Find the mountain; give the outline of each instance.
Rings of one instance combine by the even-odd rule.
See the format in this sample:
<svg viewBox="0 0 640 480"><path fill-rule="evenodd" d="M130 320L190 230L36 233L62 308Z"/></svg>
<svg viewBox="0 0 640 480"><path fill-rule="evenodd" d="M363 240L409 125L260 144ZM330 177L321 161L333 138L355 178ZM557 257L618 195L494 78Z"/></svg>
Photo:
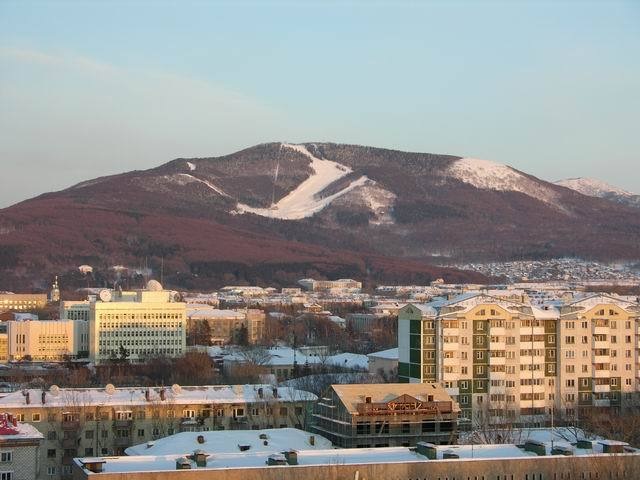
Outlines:
<svg viewBox="0 0 640 480"><path fill-rule="evenodd" d="M603 198L618 203L640 208L640 196L614 186L602 181L596 179L584 178L573 178L556 181L555 184L566 187L588 196Z"/></svg>
<svg viewBox="0 0 640 480"><path fill-rule="evenodd" d="M45 194L0 210L0 267L6 270L0 283L26 281L35 273L54 272L86 263L101 268L116 264L141 265L148 261L158 271L162 261L166 279L177 285L195 288L237 282L290 284L302 276L357 277L384 282L424 282L441 276L450 281L483 281L484 276L429 266L434 262L461 260L498 260L574 256L602 259L640 259L640 209L584 195L498 163L458 156L405 152L361 146L327 143L268 143L216 158L176 159L158 167L89 180L62 191Z"/></svg>

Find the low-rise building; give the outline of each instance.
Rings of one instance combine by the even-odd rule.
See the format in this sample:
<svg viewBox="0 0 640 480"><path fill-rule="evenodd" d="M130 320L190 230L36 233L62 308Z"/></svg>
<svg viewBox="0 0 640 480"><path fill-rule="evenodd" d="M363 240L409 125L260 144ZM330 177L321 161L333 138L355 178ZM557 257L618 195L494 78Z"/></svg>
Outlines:
<svg viewBox="0 0 640 480"><path fill-rule="evenodd" d="M20 422L13 416L7 413L0 413L0 480L34 480L41 474L40 469L41 465L39 457L43 436L37 429L30 425ZM44 473L51 473L50 470Z"/></svg>
<svg viewBox="0 0 640 480"><path fill-rule="evenodd" d="M318 403L314 411L315 424L312 430L326 437L335 445L346 448L356 448L403 446L412 446L421 440L441 444L455 443L457 436L457 418L460 410L458 406L441 386L435 383L428 384L366 384L332 385L326 395Z"/></svg>
<svg viewBox="0 0 640 480"><path fill-rule="evenodd" d="M264 333L264 327L266 316L264 311L257 309L226 310L213 308L208 305L197 305L189 304L186 312L187 318L187 330L191 331L200 327L204 321L206 322L210 336L211 345L223 345L231 342L239 336L242 328L246 329L246 341L250 344L256 344L262 340Z"/></svg>
<svg viewBox="0 0 640 480"><path fill-rule="evenodd" d="M297 427L304 428L312 408L311 404L318 399L314 394L290 388L276 388L269 385L234 385L158 388L118 388L108 385L104 388L64 389L53 386L48 390L28 389L8 394L0 399L0 409L9 412L21 421L30 424L44 435L44 442L38 456L42 474L30 478L53 480L70 477L72 458L77 456L122 455L128 446L153 440L184 431L232 430Z"/></svg>
<svg viewBox="0 0 640 480"><path fill-rule="evenodd" d="M369 362L369 372L373 374L379 374L388 379L397 377L399 352L397 347L386 350L371 353L367 355Z"/></svg>

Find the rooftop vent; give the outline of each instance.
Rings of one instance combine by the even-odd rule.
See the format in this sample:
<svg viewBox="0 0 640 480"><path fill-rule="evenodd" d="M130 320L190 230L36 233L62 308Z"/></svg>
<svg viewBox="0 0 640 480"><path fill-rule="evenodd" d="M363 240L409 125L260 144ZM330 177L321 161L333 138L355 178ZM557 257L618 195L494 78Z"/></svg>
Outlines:
<svg viewBox="0 0 640 480"><path fill-rule="evenodd" d="M191 464L188 459L184 457L179 457L181 458L176 459L176 470L191 469Z"/></svg>
<svg viewBox="0 0 640 480"><path fill-rule="evenodd" d="M200 445L201 444L205 443L205 437L202 435L198 435L197 437L197 441Z"/></svg>

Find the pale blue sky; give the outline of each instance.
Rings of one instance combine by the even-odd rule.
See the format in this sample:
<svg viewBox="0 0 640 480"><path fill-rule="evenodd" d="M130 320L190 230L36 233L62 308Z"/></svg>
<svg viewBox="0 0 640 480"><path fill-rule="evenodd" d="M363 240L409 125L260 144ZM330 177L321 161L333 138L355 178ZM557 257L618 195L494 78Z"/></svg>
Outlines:
<svg viewBox="0 0 640 480"><path fill-rule="evenodd" d="M417 151L473 156L500 161L548 180L591 175L640 194L640 1L565 2L264 2L40 2L0 0L0 161L3 171L0 206L101 175L156 166L177 157L222 155L263 141L337 141Z"/></svg>

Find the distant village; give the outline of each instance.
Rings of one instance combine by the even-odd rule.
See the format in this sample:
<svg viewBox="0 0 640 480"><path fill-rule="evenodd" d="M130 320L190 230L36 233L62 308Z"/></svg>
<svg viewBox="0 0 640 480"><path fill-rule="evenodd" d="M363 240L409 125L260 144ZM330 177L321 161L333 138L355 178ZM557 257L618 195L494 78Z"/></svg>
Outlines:
<svg viewBox="0 0 640 480"><path fill-rule="evenodd" d="M288 288L230 285L213 292L188 292L169 289L153 278L135 288L122 282L106 289L89 285L70 292L54 278L48 293L0 292L0 476L5 465L10 479L121 478L146 478L147 472L161 470L155 478L172 478L198 468L204 478L320 478L325 468L337 465L344 478L424 478L423 462L429 462L429 478L480 478L501 471L509 478L551 478L561 472L578 472L623 475L640 469L640 309L638 278L634 272L563 260L556 263L526 262L484 265L484 274L511 280L495 285L449 284L440 279L425 285L381 285L368 289L355 279L302 279ZM92 267L85 264L78 269L82 275L91 275ZM561 277L541 272L565 270Z"/></svg>

